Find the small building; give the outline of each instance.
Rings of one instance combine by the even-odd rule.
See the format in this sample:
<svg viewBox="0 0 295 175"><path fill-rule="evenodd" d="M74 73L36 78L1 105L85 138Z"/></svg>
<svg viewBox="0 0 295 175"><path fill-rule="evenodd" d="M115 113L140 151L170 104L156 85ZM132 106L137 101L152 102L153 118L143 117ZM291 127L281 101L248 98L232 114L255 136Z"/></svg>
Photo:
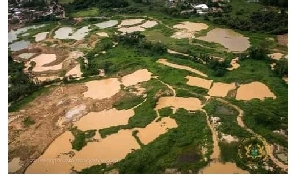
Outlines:
<svg viewBox="0 0 295 175"><path fill-rule="evenodd" d="M207 5L205 4L200 4L196 5L191 5L194 9L199 10L207 11L209 9Z"/></svg>

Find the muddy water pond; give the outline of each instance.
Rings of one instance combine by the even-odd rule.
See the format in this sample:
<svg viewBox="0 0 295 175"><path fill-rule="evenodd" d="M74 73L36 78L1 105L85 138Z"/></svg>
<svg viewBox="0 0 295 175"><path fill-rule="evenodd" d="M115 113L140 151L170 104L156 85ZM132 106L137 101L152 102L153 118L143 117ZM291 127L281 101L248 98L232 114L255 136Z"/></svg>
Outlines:
<svg viewBox="0 0 295 175"><path fill-rule="evenodd" d="M196 31L197 32L208 28L208 25L204 23L197 23L185 21L179 24L173 26L173 28L182 30L174 33L171 37L174 38L178 39L187 38L193 38Z"/></svg>
<svg viewBox="0 0 295 175"><path fill-rule="evenodd" d="M141 23L145 20L143 19L125 19L124 21L123 19L118 27L125 26L129 26Z"/></svg>
<svg viewBox="0 0 295 175"><path fill-rule="evenodd" d="M33 61L36 63L36 64L34 68L33 69L34 72L41 72L51 70L58 70L62 69L62 63L56 65L45 67L44 66L44 65L52 62L56 60L56 55L54 54L41 54L37 56L30 60Z"/></svg>
<svg viewBox="0 0 295 175"><path fill-rule="evenodd" d="M35 35L35 41L38 42L46 39L46 37L49 32L43 32L41 33L37 33L39 34Z"/></svg>
<svg viewBox="0 0 295 175"><path fill-rule="evenodd" d="M87 92L83 93L85 97L89 97L94 99L98 99L109 98L119 92L120 88L120 83L117 78L108 78L110 79L98 80L90 81L85 83L85 84L88 88Z"/></svg>
<svg viewBox="0 0 295 175"><path fill-rule="evenodd" d="M191 98L175 97L161 97L158 102L156 106L156 109L161 109L167 107L173 107L174 109L174 111L178 109L183 108L187 110L198 110L202 108L202 104L200 100L197 98Z"/></svg>
<svg viewBox="0 0 295 175"><path fill-rule="evenodd" d="M191 72L195 73L204 77L207 77L207 75L198 70L191 68L187 66L180 65L168 62L166 59L159 59L157 62L159 63L173 68L186 70Z"/></svg>
<svg viewBox="0 0 295 175"><path fill-rule="evenodd" d="M256 98L262 100L267 97L276 98L276 97L272 91L264 84L260 82L252 82L248 84L243 84L238 88L236 98L238 100L250 100Z"/></svg>
<svg viewBox="0 0 295 175"><path fill-rule="evenodd" d="M70 76L70 75L74 77L81 77L82 73L80 68L80 64L77 64L76 66L67 72L65 76Z"/></svg>
<svg viewBox="0 0 295 175"><path fill-rule="evenodd" d="M191 86L195 86L207 89L210 89L211 85L213 81L214 80L209 80L197 77L188 76L184 77L189 80L187 81L189 82L185 83Z"/></svg>
<svg viewBox="0 0 295 175"><path fill-rule="evenodd" d="M138 83L148 81L151 79L151 76L153 74L146 69L142 69L138 70L134 72L123 77L122 78L122 84L125 86L129 86L136 85Z"/></svg>
<svg viewBox="0 0 295 175"><path fill-rule="evenodd" d="M159 23L156 21L149 20L147 21L139 26L142 26L140 27L147 28L151 28L157 25Z"/></svg>
<svg viewBox="0 0 295 175"><path fill-rule="evenodd" d="M112 27L118 24L118 21L116 20L108 20L110 21L106 21L99 23L95 24L98 28L103 29L107 28Z"/></svg>
<svg viewBox="0 0 295 175"><path fill-rule="evenodd" d="M139 128L135 130L138 130L138 134L137 135L142 143L146 145L151 142L158 137L168 131L168 129L176 128L177 126L177 124L175 120L169 117L164 117L159 121L154 121L146 126L145 128Z"/></svg>
<svg viewBox="0 0 295 175"><path fill-rule="evenodd" d="M113 108L113 109L101 111L102 112L91 112L84 116L78 121L73 123L74 125L78 127L78 129L85 131L86 130L97 129L97 130L105 128L112 127L110 126L124 125L128 124L128 119L134 115L134 111L133 109L123 110L118 110Z"/></svg>
<svg viewBox="0 0 295 175"><path fill-rule="evenodd" d="M18 57L22 59L28 59L34 56L36 53L21 53L23 54L19 54Z"/></svg>
<svg viewBox="0 0 295 175"><path fill-rule="evenodd" d="M244 51L248 48L250 47L250 43L248 37L244 37L244 36L230 29L228 29L216 28L208 32L206 36L203 36L196 38L202 40L209 42L213 42L218 43L222 45L230 51L240 52Z"/></svg>
<svg viewBox="0 0 295 175"><path fill-rule="evenodd" d="M68 39L81 40L87 35L89 30L88 26L85 26L81 28L74 32L74 30L70 27L65 27L59 28L56 32L55 30L55 34L54 38L59 39Z"/></svg>
<svg viewBox="0 0 295 175"><path fill-rule="evenodd" d="M235 163L227 162L224 164L220 162L211 162L209 166L205 167L201 172L203 174L248 174L250 173L237 167Z"/></svg>
<svg viewBox="0 0 295 175"><path fill-rule="evenodd" d="M11 49L11 51L18 51L24 49L28 47L30 43L30 41L20 40L22 41L18 41L11 44L9 46Z"/></svg>
<svg viewBox="0 0 295 175"><path fill-rule="evenodd" d="M41 25L35 25L22 28L20 28L16 30L11 30L8 34L8 41L9 43L14 41L17 40L17 36L20 34L22 34L26 32L30 29L35 29L40 28L46 26L43 24Z"/></svg>
<svg viewBox="0 0 295 175"><path fill-rule="evenodd" d="M139 26L135 26L131 27L122 27L117 30L124 33L130 33L138 31L144 31L145 29Z"/></svg>
<svg viewBox="0 0 295 175"><path fill-rule="evenodd" d="M235 83L228 84L219 82L214 82L212 88L209 90L208 94L211 96L224 97L226 97L229 91L234 89L236 88Z"/></svg>
<svg viewBox="0 0 295 175"><path fill-rule="evenodd" d="M96 34L101 37L109 37L108 33L104 32L97 32Z"/></svg>

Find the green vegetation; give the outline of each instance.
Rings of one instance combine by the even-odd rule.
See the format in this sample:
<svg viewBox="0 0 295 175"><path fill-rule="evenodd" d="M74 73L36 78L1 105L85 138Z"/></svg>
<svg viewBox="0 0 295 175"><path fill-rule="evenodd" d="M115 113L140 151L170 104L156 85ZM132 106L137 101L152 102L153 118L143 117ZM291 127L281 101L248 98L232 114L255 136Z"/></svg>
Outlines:
<svg viewBox="0 0 295 175"><path fill-rule="evenodd" d="M173 113L173 111L171 107L167 107L165 108L159 109L159 115L162 117L170 117Z"/></svg>
<svg viewBox="0 0 295 175"><path fill-rule="evenodd" d="M74 13L71 14L71 17L97 17L99 14L99 9L97 8L90 8L80 11L78 11Z"/></svg>
<svg viewBox="0 0 295 175"><path fill-rule="evenodd" d="M26 127L28 127L35 124L35 121L30 118L31 117L26 117L23 121L23 125Z"/></svg>
<svg viewBox="0 0 295 175"><path fill-rule="evenodd" d="M141 96L136 95L132 93L127 93L121 100L114 103L113 106L114 107L119 110L125 109L129 109L139 104L144 101L144 98Z"/></svg>
<svg viewBox="0 0 295 175"><path fill-rule="evenodd" d="M96 130L92 130L82 131L78 129L77 128L77 127L73 128L72 127L71 131L74 136L74 140L72 142L72 149L74 149L78 151L82 149L83 147L87 145L88 140L86 139L89 139L95 136L96 132Z"/></svg>
<svg viewBox="0 0 295 175"><path fill-rule="evenodd" d="M197 173L199 169L203 167L207 164L203 158L205 157L209 158L209 156L212 152L212 139L210 129L207 127L205 114L201 112L189 113L185 109L180 109L171 117L176 120L178 127L170 130L165 134L162 135L147 145L127 155L125 159L109 167L104 172L114 168L118 169L120 173L164 173L166 168L175 168L183 173L187 173L190 169L195 173ZM81 171L85 173L97 173L99 166L94 166ZM208 153L202 156L201 150L207 144Z"/></svg>
<svg viewBox="0 0 295 175"><path fill-rule="evenodd" d="M219 142L218 144L221 151L221 157L220 157L223 162L235 162L239 159L238 154L238 149L239 143L237 142L233 142L229 143L225 142Z"/></svg>

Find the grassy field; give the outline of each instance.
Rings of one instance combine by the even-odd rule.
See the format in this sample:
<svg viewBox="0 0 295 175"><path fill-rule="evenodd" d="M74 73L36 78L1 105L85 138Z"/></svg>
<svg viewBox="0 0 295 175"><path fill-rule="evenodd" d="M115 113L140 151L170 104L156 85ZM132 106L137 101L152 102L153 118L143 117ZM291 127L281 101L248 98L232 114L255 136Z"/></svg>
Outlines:
<svg viewBox="0 0 295 175"><path fill-rule="evenodd" d="M76 12L72 13L69 14L70 17L99 17L97 16L101 13L100 12L99 8L91 7L93 8L90 8Z"/></svg>

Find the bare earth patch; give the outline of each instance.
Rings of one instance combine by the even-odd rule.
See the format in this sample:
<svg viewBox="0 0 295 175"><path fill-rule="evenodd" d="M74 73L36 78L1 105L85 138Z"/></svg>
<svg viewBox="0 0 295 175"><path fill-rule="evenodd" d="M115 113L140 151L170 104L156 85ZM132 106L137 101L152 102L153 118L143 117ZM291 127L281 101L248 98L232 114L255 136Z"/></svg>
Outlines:
<svg viewBox="0 0 295 175"><path fill-rule="evenodd" d="M285 54L279 53L271 53L273 54L268 54L269 57L276 60L280 60L283 56Z"/></svg>
<svg viewBox="0 0 295 175"><path fill-rule="evenodd" d="M122 20L120 24L119 26L118 24L119 29L121 26L129 26L141 23L145 20L143 19L124 19L126 20Z"/></svg>
<svg viewBox="0 0 295 175"><path fill-rule="evenodd" d="M230 64L233 66L231 68L227 68L227 70L233 71L231 70L238 69L240 66L239 62L238 64L237 62L239 58L238 57L233 59L232 59Z"/></svg>
<svg viewBox="0 0 295 175"><path fill-rule="evenodd" d="M173 26L173 28L182 30L177 32L176 32L170 37L179 39L184 38L193 38L195 33L208 28L208 25L204 23L197 23L186 21L179 24Z"/></svg>

